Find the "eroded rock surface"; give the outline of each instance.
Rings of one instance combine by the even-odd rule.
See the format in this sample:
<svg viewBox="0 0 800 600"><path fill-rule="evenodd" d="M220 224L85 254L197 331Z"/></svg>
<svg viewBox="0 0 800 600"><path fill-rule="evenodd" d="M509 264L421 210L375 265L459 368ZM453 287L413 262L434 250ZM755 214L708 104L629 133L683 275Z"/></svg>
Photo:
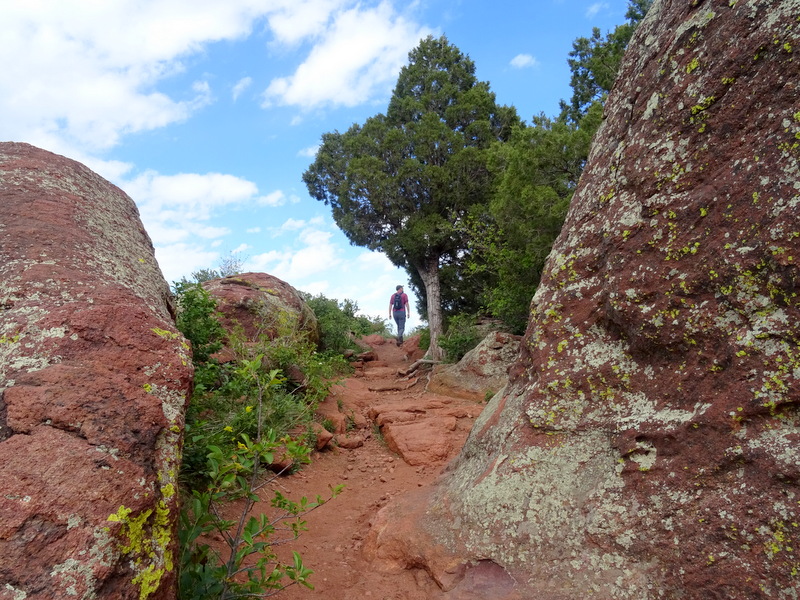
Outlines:
<svg viewBox="0 0 800 600"><path fill-rule="evenodd" d="M103 598L111 599L174 598L176 488L184 405L193 372L187 345L174 326L167 287L132 199L79 163L25 144L0 143L0 483L0 599Z"/></svg>
<svg viewBox="0 0 800 600"><path fill-rule="evenodd" d="M519 352L520 337L508 333L493 331L488 334L475 348L466 353L458 363L436 366L428 388L432 392L479 401L486 400L504 387L508 381L508 369L517 357Z"/></svg>
<svg viewBox="0 0 800 600"><path fill-rule="evenodd" d="M419 335L408 338L400 349L377 334L364 338L374 349L375 360L365 362L355 375L333 388L331 394L317 407L317 417L335 433L332 443L341 448L358 448L369 438L373 429L380 434L381 441L408 464L420 468L438 468L457 453L462 446L475 419L484 408L485 403L464 399L464 389L460 396L440 394L426 390L427 375L423 373L405 377L399 377L398 365L405 367L425 354L419 347Z"/></svg>
<svg viewBox="0 0 800 600"><path fill-rule="evenodd" d="M656 1L632 41L587 166L533 304L533 315L508 387L496 396L479 418L463 451L430 497L398 504L371 541L374 555L396 565L426 568L457 597L469 598L467 573L477 565L493 563L514 578L514 590L498 589L497 599L515 595L542 600L584 598L797 598L800 587L800 420L797 407L800 384L800 305L797 263L800 259L799 104L800 1Z"/></svg>

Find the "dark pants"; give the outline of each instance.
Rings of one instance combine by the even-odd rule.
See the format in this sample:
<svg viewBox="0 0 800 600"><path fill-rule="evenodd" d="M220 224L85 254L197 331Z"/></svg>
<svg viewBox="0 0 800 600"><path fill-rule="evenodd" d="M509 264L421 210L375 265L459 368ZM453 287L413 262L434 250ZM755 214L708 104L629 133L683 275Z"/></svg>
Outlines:
<svg viewBox="0 0 800 600"><path fill-rule="evenodd" d="M397 325L398 334L397 337L398 342L403 343L403 336L405 328L406 316L405 310L393 310L393 317Z"/></svg>

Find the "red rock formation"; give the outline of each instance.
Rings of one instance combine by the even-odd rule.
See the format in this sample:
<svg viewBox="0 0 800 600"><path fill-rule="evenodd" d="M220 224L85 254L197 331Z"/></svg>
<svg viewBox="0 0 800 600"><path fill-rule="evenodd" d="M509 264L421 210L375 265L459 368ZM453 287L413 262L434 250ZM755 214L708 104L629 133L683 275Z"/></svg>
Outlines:
<svg viewBox="0 0 800 600"><path fill-rule="evenodd" d="M492 561L516 581L514 593L541 600L584 598L797 598L800 579L800 302L800 218L799 14L797 1L656 1L633 39L581 182L533 303L533 314L510 385L480 416L463 451L431 498L395 508L397 518L417 523L412 553L401 523L393 535L390 516L369 542L376 557L429 569L443 587L470 598L466 585L472 567ZM495 598L512 596L504 587Z"/></svg>
<svg viewBox="0 0 800 600"><path fill-rule="evenodd" d="M508 367L518 357L520 337L507 333L495 331L490 333L473 349L467 353L457 364L447 365L437 365L431 378L428 388L430 392L478 401L482 401L502 389L508 381Z"/></svg>
<svg viewBox="0 0 800 600"><path fill-rule="evenodd" d="M281 328L304 333L313 344L318 344L320 338L319 327L314 313L299 294L295 288L274 276L264 273L244 273L202 283L204 287L217 301L222 323L227 332L234 331L236 327L242 327L247 342L253 342L263 335L270 339L286 334Z"/></svg>
<svg viewBox="0 0 800 600"><path fill-rule="evenodd" d="M174 598L174 524L176 520L176 484L185 399L193 374L187 345L174 326L168 301L169 293L133 201L120 190L76 162L25 144L1 143L0 148L0 482L0 597L33 599L94 598L123 599Z"/></svg>

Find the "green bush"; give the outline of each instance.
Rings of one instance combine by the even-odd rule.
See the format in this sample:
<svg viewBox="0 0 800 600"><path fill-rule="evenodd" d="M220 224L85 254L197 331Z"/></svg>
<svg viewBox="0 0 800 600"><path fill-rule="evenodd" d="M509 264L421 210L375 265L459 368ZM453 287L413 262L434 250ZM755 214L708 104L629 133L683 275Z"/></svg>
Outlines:
<svg viewBox="0 0 800 600"><path fill-rule="evenodd" d="M413 335L420 335L419 348L427 351L430 346L430 332L429 328L420 327L415 329L405 337L410 337Z"/></svg>
<svg viewBox="0 0 800 600"><path fill-rule="evenodd" d="M477 346L480 341L480 336L476 324L476 318L472 315L466 315L465 314L452 316L448 321L448 325L446 333L442 336L439 342L445 353L446 361L456 363L468 352Z"/></svg>
<svg viewBox="0 0 800 600"><path fill-rule="evenodd" d="M221 348L225 333L217 317L216 302L202 286L194 283L181 282L175 284L175 288L178 305L178 313L176 321L177 327L192 344L193 360L196 364L204 364L209 360L210 356Z"/></svg>
<svg viewBox="0 0 800 600"><path fill-rule="evenodd" d="M340 353L348 349L358 349L351 336L364 336L376 333L384 333L388 331L386 322L382 319L357 315L358 309L357 302L347 299L342 302L334 299L329 299L322 295L312 296L304 292L302 296L315 315L321 330L321 346L323 350Z"/></svg>
<svg viewBox="0 0 800 600"><path fill-rule="evenodd" d="M327 396L336 378L350 368L340 353L319 353L289 313L264 312L265 329L278 333L273 340L264 335L256 340L246 340L242 328L226 333L219 322L214 299L198 284L175 284L179 308L178 326L192 344L196 384L187 410L181 475L183 504L180 516L179 531L181 558L179 566L179 600L266 596L294 582L311 587L307 577L312 573L304 567L298 554L290 565L280 562L271 550L277 523L287 524L295 538L304 528L303 515L324 501L319 497L311 504L304 498L295 503L277 493L271 504L277 511L270 516L247 516L258 497L255 491L264 485L265 467L273 461L275 451L287 452L295 464L306 461L315 440L310 426L317 404ZM216 506L237 499L245 501L238 521L223 520ZM220 556L202 540L216 531L228 547L229 556ZM222 365L210 356L220 349L224 338L236 359ZM294 382L282 375L293 372ZM331 498L340 490L332 488Z"/></svg>
<svg viewBox="0 0 800 600"><path fill-rule="evenodd" d="M184 502L179 518L179 558L178 599L183 600L200 600L266 597L296 582L314 589L308 579L312 572L303 565L300 555L295 552L291 562L283 562L272 550L272 545L286 540L275 539L279 528L289 532L289 539L294 539L306 528L303 516L326 501L319 496L314 503L302 498L298 503L287 499L278 490L273 494L271 514L250 515L251 510L260 497L256 492L279 475L271 473L264 482L265 466L273 463L276 452L285 453L294 461L307 462L310 449L287 437L278 437L273 429L264 428L262 419L269 390L279 386L281 382L276 369L266 374L262 368L262 356L257 356L252 360L242 361L238 376L252 380L256 392L252 405L247 405L244 413L251 416L236 425L255 429L252 436L241 432L233 438L235 445L232 449L225 449L216 443L220 437L211 429L210 435L192 434L193 443L206 449L206 459L203 466L205 486L193 489ZM237 519L224 519L217 505L239 501L243 504ZM203 540L216 533L227 547L225 556L221 554ZM331 487L329 500L341 492L342 486ZM233 434L232 424L222 429L227 434Z"/></svg>
<svg viewBox="0 0 800 600"><path fill-rule="evenodd" d="M275 430L280 437L292 430L305 438L303 431L309 429L317 404L328 396L331 387L339 377L349 372L351 367L341 354L333 351L319 352L306 334L299 329L296 316L288 312L276 312L263 307L255 308L264 324L263 330L274 332L274 339L263 335L256 340L247 340L241 326L226 334L219 322L214 300L201 286L194 284L175 284L180 310L178 327L193 344L195 369L195 388L187 411L184 462L181 474L184 483L192 487L204 484L204 467L208 443L230 450L235 448L239 435L253 436L256 424L252 410L253 400L259 392L258 385L242 365L259 356L261 372L276 370L282 374L265 393L260 425ZM233 362L222 364L209 356L221 348L223 337L236 358ZM351 312L356 308L345 305Z"/></svg>

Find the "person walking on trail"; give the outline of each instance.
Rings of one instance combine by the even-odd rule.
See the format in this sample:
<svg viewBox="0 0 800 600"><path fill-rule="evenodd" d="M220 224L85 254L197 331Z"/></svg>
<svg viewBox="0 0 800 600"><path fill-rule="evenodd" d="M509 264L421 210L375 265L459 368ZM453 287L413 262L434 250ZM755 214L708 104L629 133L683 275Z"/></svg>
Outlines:
<svg viewBox="0 0 800 600"><path fill-rule="evenodd" d="M390 299L389 314L390 318L394 318L397 325L398 334L397 337L397 345L400 346L403 342L403 337L406 320L410 313L408 303L408 296L403 291L403 285L398 285L395 292Z"/></svg>

